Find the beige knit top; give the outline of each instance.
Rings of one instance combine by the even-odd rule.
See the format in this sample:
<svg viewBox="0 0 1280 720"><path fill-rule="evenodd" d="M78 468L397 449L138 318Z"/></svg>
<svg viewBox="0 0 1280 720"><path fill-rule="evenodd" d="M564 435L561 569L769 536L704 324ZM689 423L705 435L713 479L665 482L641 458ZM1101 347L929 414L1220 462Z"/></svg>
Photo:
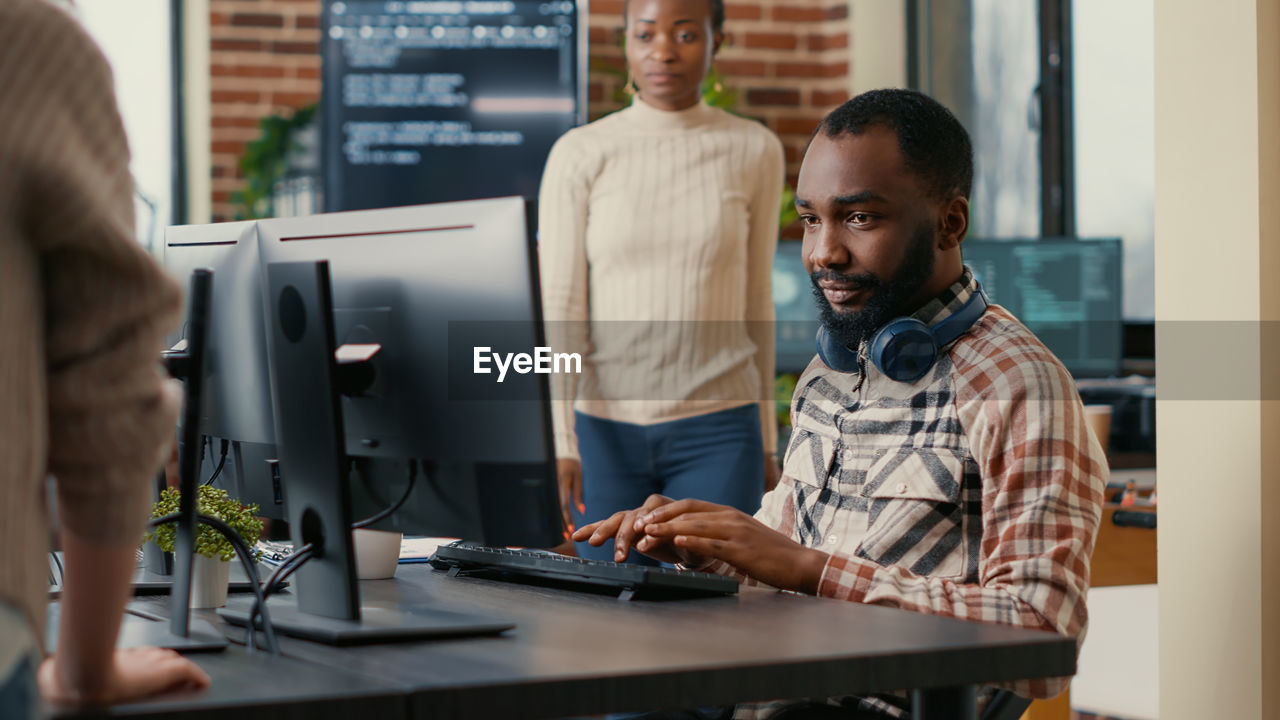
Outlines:
<svg viewBox="0 0 1280 720"><path fill-rule="evenodd" d="M567 133L551 149L541 184L539 206L539 262L548 340L554 350L581 353L583 373L551 375L557 456L578 457L572 410L607 419L645 425L756 403L760 406L765 451L776 452L776 423L773 409L774 333L770 275L777 240L784 153L779 139L762 125L703 104L672 113L647 105L637 97L629 107Z"/></svg>
<svg viewBox="0 0 1280 720"><path fill-rule="evenodd" d="M129 154L106 59L74 19L43 0L5 0L0 3L0 444L0 599L26 611L38 638L43 638L47 589L48 515L44 498L46 476L56 476L60 522L86 539L114 543L140 542L147 513L147 485L173 432L177 403L164 389L157 361L163 334L177 323L181 293L135 241Z"/></svg>

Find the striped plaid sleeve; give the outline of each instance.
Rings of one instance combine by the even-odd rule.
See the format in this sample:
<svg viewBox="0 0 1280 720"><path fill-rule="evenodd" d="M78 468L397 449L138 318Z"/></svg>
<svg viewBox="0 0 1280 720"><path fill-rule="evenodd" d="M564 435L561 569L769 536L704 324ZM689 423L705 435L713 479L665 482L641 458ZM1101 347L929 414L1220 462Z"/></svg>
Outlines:
<svg viewBox="0 0 1280 720"><path fill-rule="evenodd" d="M825 569L818 594L843 599L883 604L926 613L1054 631L1083 640L1087 622L1085 599L1089 581L1089 564L1101 512L1102 493L1107 474L1105 455L1089 432L1073 382L1063 367L1031 334L998 309L980 321L981 331L951 350L956 369L956 404L964 431L983 478L982 529L978 583L972 584L917 575L905 569L845 556L832 556ZM1064 690L1069 678L1015 682L1010 689L1027 697L1049 697Z"/></svg>

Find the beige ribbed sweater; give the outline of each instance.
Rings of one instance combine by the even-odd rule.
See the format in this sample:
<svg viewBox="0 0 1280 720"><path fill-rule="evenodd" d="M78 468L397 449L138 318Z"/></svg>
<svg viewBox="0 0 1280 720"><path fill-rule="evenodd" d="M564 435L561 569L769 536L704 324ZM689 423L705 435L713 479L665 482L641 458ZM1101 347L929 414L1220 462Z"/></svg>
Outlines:
<svg viewBox="0 0 1280 720"><path fill-rule="evenodd" d="M177 322L181 293L136 242L133 230L132 182L125 133L115 104L112 76L102 53L72 18L43 0L0 1L0 444L0 598L26 612L38 638L43 638L47 589L48 523L43 491L47 474L57 477L60 522L86 539L117 543L140 540L147 513L147 482L174 427L176 405L164 391L157 361L163 333Z"/></svg>
<svg viewBox="0 0 1280 720"><path fill-rule="evenodd" d="M774 335L770 274L777 240L780 194L783 181L783 150L778 137L761 125L703 104L678 112L661 111L636 98L629 107L565 134L551 150L541 184L539 206L539 262L548 340L554 349L582 353L582 375L552 375L557 456L578 457L573 425L573 408L596 417L639 424L653 424L755 403L760 407L765 451L776 451L776 423L773 409Z"/></svg>

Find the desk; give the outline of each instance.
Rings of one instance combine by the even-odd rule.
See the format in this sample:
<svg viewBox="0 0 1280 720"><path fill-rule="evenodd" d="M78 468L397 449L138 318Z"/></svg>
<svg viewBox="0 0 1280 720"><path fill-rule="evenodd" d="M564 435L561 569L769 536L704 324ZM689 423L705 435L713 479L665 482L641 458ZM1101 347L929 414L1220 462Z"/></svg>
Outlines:
<svg viewBox="0 0 1280 720"><path fill-rule="evenodd" d="M149 699L144 702L116 706L87 713L56 706L51 709L53 718L89 717L132 718L167 718L172 717L247 720L346 720L350 718L376 717L380 720L397 720L406 717L407 706L403 687L384 680L355 675L284 657L274 657L264 653L247 653L244 648L233 646L222 652L188 654L210 677L213 683L206 691L174 693Z"/></svg>
<svg viewBox="0 0 1280 720"><path fill-rule="evenodd" d="M1075 641L1054 634L924 615L894 609L746 588L736 597L660 602L624 602L605 596L462 577L450 578L423 565L400 565L396 579L360 583L366 604L416 602L510 617L518 627L501 636L356 647L332 647L281 637L282 653L326 671L402 688L409 718L549 717L731 703L789 697L825 696L920 687L935 698L948 696L958 686L1074 673ZM162 615L168 607L158 598L152 610ZM213 613L199 613L217 624Z"/></svg>
<svg viewBox="0 0 1280 720"><path fill-rule="evenodd" d="M1091 564L1091 587L1149 584L1157 583L1157 530L1148 528L1116 525L1113 517L1117 511L1131 514L1144 513L1156 514L1156 508L1150 505L1120 506L1117 495L1105 502ZM1112 470L1111 484L1123 484L1131 480L1140 491L1149 491L1156 485L1156 472L1152 469Z"/></svg>

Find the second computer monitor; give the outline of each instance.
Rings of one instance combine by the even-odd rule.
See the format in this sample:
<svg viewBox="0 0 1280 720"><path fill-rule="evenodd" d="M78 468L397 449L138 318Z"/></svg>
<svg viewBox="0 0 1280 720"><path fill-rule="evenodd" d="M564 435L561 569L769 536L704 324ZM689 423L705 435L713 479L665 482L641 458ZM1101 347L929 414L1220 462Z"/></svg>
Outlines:
<svg viewBox="0 0 1280 720"><path fill-rule="evenodd" d="M966 239L961 246L963 257L993 301L1005 307L1023 322L1062 362L1074 377L1108 377L1120 374L1123 356L1123 321L1122 248L1120 239L1034 238L1007 240Z"/></svg>
<svg viewBox="0 0 1280 720"><path fill-rule="evenodd" d="M373 355L358 387L347 387L341 401L346 456L357 459L353 482L359 517L361 492L368 494L363 510L393 501L406 485L408 461L418 460L423 470L416 489L388 526L412 532L477 539L490 544L553 545L562 541L549 414L548 375L534 372L477 373L477 355L489 358L535 353L543 343L535 259L528 205L519 197L265 220L258 225L263 268L272 263L325 260L329 263L336 340L345 356Z"/></svg>
<svg viewBox="0 0 1280 720"><path fill-rule="evenodd" d="M209 332L200 431L208 440L198 472L203 483L217 474L217 484L245 503L255 503L265 518L284 519L284 496L276 462L275 433L266 342L266 318L263 308L256 222L249 221L173 227L166 229L163 261L167 271L185 287L194 269L213 270ZM187 337L185 325L168 338L170 347ZM228 449L224 460L220 452L224 441Z"/></svg>

